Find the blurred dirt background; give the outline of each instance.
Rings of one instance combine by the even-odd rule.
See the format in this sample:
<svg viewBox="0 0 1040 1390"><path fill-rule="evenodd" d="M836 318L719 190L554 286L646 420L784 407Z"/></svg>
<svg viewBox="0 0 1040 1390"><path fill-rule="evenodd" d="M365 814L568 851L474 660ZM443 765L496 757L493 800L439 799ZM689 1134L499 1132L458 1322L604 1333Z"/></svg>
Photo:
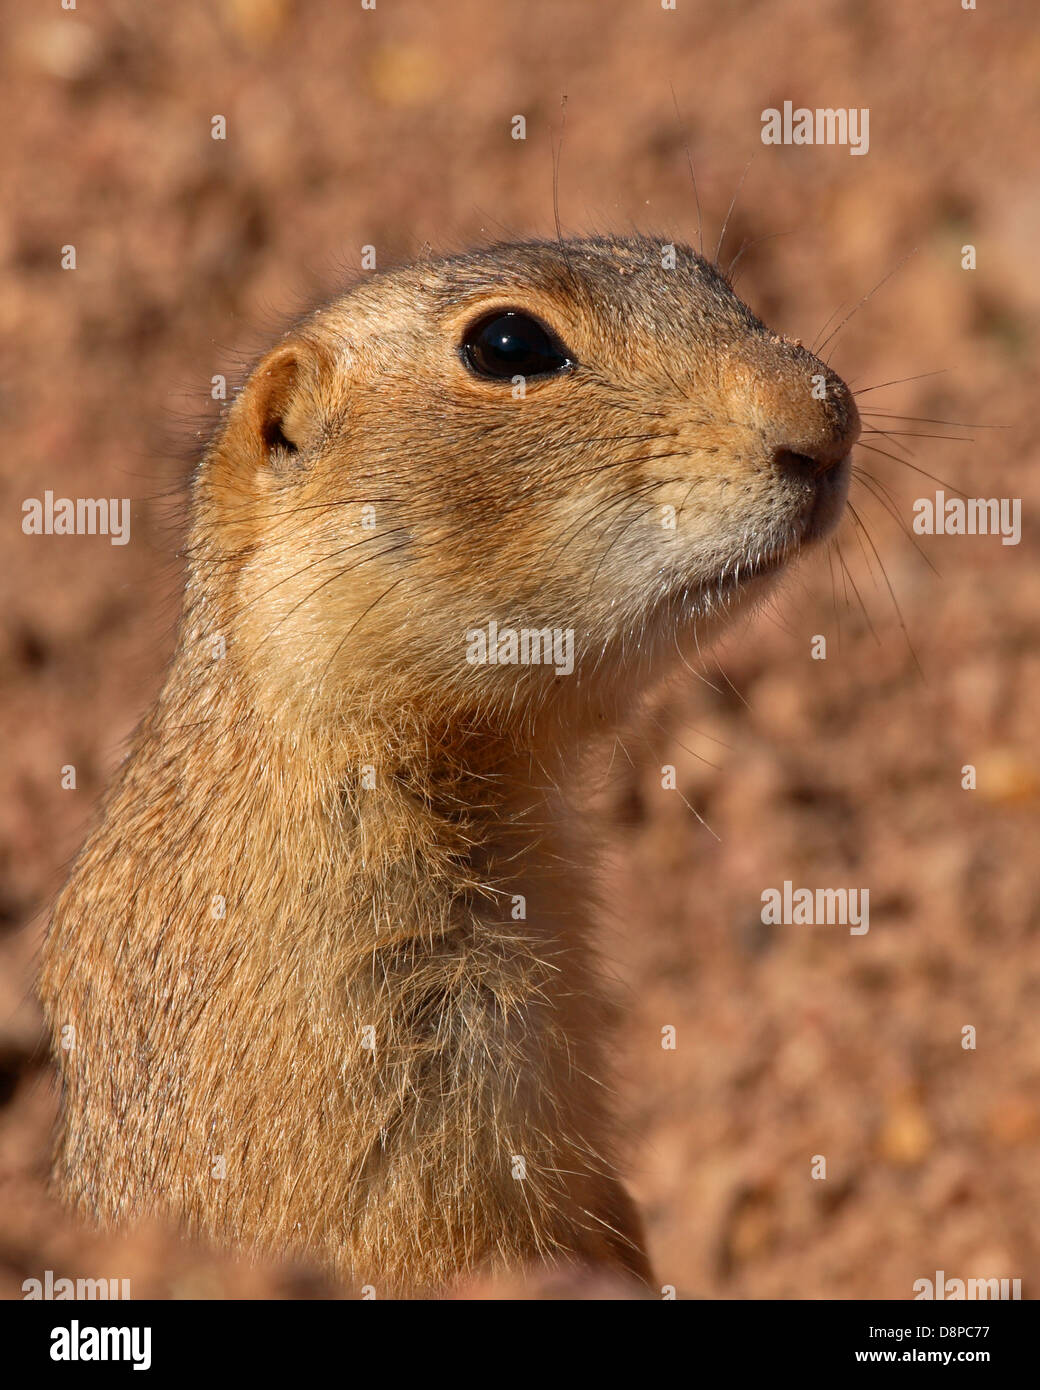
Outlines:
<svg viewBox="0 0 1040 1390"><path fill-rule="evenodd" d="M799 3L632 0L343 4L306 0L80 3L77 10L3 3L2 404L12 436L2 471L0 905L0 1296L18 1297L27 1276L131 1277L135 1296L334 1295L312 1272L213 1259L152 1230L113 1240L79 1230L45 1193L55 1098L30 989L45 913L128 735L158 687L177 612L178 493L215 412L210 377L237 371L289 316L350 278L366 243L387 261L501 237L553 233L552 147L568 97L558 194L566 232L637 229L695 241L698 221L683 139L694 157L709 251L749 159L721 259L760 237L740 260L738 290L773 327L809 341L893 272L826 350L873 414L852 498L870 539L845 524L837 548L804 564L773 605L718 653L722 670L659 699L647 742L618 755L604 806L613 920L603 934L629 1000L617 1082L631 1136L632 1173L660 1279L695 1297L910 1297L919 1277L1020 1277L1025 1298L1040 1291L1040 968L1035 828L1040 785L1035 702L1040 683L1037 396L1040 34L1027 4L836 0ZM971 496L1022 497L1025 534L1017 547L990 537L923 538L924 561L906 535L914 498L934 495L933 474ZM133 496L133 542L22 535L22 500L59 495ZM760 893L784 883L870 888L870 933L760 924ZM783 104L870 109L870 151L761 145L761 111ZM662 764L676 765L682 798L659 787ZM77 766L78 790L61 790L59 768ZM828 637L827 660L810 659L812 635ZM527 117L526 142L509 137L514 114ZM963 765L977 767L978 790L961 789ZM813 1155L826 1156L827 1180L811 1180ZM211 139L212 116L226 117L227 140ZM59 267L64 246L76 246L76 271ZM977 270L961 268L966 243L977 247Z"/></svg>

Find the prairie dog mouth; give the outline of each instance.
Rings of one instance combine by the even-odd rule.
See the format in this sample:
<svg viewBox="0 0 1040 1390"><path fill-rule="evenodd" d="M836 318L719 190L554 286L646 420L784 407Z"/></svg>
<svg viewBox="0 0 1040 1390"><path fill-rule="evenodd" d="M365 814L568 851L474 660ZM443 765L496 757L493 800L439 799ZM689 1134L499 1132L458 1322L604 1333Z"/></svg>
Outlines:
<svg viewBox="0 0 1040 1390"><path fill-rule="evenodd" d="M781 523L779 530L791 530L790 542L784 537L784 548L792 552L806 548L829 535L839 524L847 499L851 476L851 447L841 456L821 469L809 457L801 461L806 465L799 476L805 491L797 513L787 525Z"/></svg>
<svg viewBox="0 0 1040 1390"><path fill-rule="evenodd" d="M801 518L791 525L789 537L766 540L757 548L750 546L735 560L726 564L716 577L701 586L698 605L707 608L722 604L735 597L739 592L759 583L775 578L803 553L834 533L843 515L851 474L850 453L819 477L814 497Z"/></svg>
<svg viewBox="0 0 1040 1390"><path fill-rule="evenodd" d="M826 538L837 528L843 514L848 494L851 476L851 450L836 464L820 476L817 486L816 496L799 544L806 547Z"/></svg>

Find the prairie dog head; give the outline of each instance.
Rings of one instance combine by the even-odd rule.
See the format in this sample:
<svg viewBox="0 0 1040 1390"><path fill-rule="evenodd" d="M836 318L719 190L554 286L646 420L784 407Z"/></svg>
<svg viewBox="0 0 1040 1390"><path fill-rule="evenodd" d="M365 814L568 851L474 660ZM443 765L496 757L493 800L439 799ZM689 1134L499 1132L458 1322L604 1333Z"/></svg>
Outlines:
<svg viewBox="0 0 1040 1390"><path fill-rule="evenodd" d="M305 320L262 360L239 394L197 477L193 583L220 595L213 617L247 664L263 671L263 690L291 718L333 718L348 701L422 703L444 711L518 720L562 702L597 713L615 709L749 600L799 551L830 533L842 513L859 418L847 385L800 345L771 333L733 293L720 271L690 249L648 239L597 239L501 246L375 276Z"/></svg>

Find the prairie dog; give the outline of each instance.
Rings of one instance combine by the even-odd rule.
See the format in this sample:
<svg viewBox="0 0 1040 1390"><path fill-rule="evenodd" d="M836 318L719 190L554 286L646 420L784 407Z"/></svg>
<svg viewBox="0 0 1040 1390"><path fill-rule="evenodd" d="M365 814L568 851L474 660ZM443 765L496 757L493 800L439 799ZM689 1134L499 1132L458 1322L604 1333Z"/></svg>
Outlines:
<svg viewBox="0 0 1040 1390"><path fill-rule="evenodd" d="M640 696L761 594L787 561L834 529L844 505L859 415L846 384L800 345L771 333L734 294L719 269L680 245L672 267L654 239L598 239L504 245L373 276L299 324L256 366L196 470L183 616L174 661L52 914L40 985L64 1085L57 1181L69 1202L104 1225L156 1214L219 1244L311 1257L346 1280L392 1294L443 1289L461 1274L540 1261L585 1262L653 1282L639 1219L618 1175L606 1058L611 1010L589 941L594 915L587 846L566 801L585 746L629 716Z"/></svg>

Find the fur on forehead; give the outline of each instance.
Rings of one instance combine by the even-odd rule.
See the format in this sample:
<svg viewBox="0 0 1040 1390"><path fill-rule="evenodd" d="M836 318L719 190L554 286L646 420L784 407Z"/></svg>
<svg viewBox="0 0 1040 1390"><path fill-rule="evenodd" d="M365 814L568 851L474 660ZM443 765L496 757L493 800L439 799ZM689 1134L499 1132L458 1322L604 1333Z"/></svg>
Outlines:
<svg viewBox="0 0 1040 1390"><path fill-rule="evenodd" d="M384 270L360 281L306 322L360 334L393 327L387 314L413 320L426 309L439 318L470 297L517 294L520 308L524 291L535 291L616 331L624 327L689 341L691 331L703 324L732 323L735 332L766 333L759 319L736 297L721 270L684 243L646 236L625 239L601 238L501 243L469 252Z"/></svg>

